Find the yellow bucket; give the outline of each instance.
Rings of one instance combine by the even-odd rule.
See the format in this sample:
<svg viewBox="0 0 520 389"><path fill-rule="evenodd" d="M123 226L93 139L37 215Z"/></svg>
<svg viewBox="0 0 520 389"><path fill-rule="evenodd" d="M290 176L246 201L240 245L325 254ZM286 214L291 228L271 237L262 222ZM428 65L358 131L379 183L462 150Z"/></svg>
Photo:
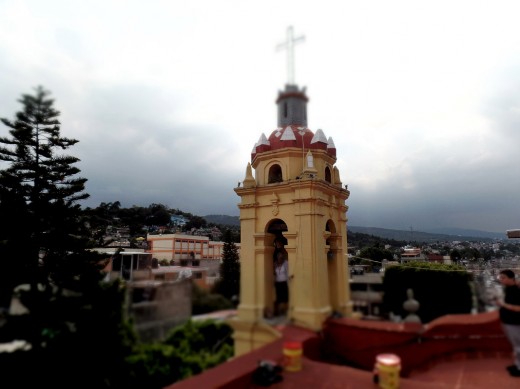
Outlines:
<svg viewBox="0 0 520 389"><path fill-rule="evenodd" d="M393 354L379 354L376 358L376 362L374 370L374 376L375 380L378 384L380 389L398 389L400 384L400 380L401 360L397 355Z"/></svg>
<svg viewBox="0 0 520 389"><path fill-rule="evenodd" d="M302 366L301 360L302 358L302 346L301 342L289 341L288 342L284 342L283 347L283 352L284 360L283 365L285 370L288 371L293 372L301 370Z"/></svg>

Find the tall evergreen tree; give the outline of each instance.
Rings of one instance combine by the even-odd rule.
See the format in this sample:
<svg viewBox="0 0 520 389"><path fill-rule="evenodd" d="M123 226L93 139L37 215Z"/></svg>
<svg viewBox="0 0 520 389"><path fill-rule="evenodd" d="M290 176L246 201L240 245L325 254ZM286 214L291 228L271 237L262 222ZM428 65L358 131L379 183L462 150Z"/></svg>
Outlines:
<svg viewBox="0 0 520 389"><path fill-rule="evenodd" d="M54 108L54 100L49 98L49 93L40 86L36 88L34 95L24 94L19 101L23 106L23 110L18 112L14 120L2 118L2 123L9 127L9 136L0 136L0 160L7 161L7 168L0 171L0 186L2 190L2 205L7 207L9 202L17 200L17 206L23 210L18 219L23 221L23 232L27 239L24 246L25 254L23 259L34 291L38 282L46 282L47 277L55 276L57 251L73 252L82 247L81 239L77 238L86 232L80 222L81 207L77 202L89 196L84 191L86 179L76 176L80 171L75 165L80 159L60 153L79 141L63 137L60 133L59 111Z"/></svg>
<svg viewBox="0 0 520 389"><path fill-rule="evenodd" d="M84 213L78 202L88 197L84 191L86 179L78 176L79 170L75 165L80 159L62 153L78 141L63 137L60 132L59 113L53 106L54 102L42 87L37 87L34 95L23 95L20 101L23 107L14 120L0 119L9 129L9 136L0 136L0 161L5 161L5 168L0 171L0 212L10 215L9 224L0 222L0 261L10 266L7 275L4 267L0 273L13 279L9 287L22 283L30 283L29 293L18 287L17 296L29 312L22 315L7 316L6 322L0 325L0 343L16 339L26 340L31 346L30 350L16 355L1 355L0 364L26 388L36 383L56 388L75 386L80 387L114 387L107 384L117 379L113 374L124 372L124 359L134 340L134 335L123 315L124 290L116 283L106 284L100 282L102 278L103 257L89 250L90 237ZM32 366L31 374L18 374L17 367ZM67 371L75 378L71 381Z"/></svg>
<svg viewBox="0 0 520 389"><path fill-rule="evenodd" d="M222 260L220 268L220 279L215 288L215 291L223 295L229 299L234 299L234 297L239 297L240 287L240 260L237 247L233 241L232 233L228 228L224 234L224 240Z"/></svg>

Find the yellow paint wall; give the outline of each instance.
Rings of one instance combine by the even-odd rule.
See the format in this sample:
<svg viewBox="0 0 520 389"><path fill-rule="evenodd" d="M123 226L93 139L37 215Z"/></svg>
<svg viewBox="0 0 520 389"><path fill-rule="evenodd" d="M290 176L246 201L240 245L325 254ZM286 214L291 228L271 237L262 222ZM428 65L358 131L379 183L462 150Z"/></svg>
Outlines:
<svg viewBox="0 0 520 389"><path fill-rule="evenodd" d="M240 198L241 246L241 292L237 318L231 322L235 330L235 342L236 354L240 355L275 339L279 336L264 318L264 311L273 309L274 299L273 257L275 235L270 232L270 226L282 219L287 228L282 234L287 240L285 247L288 253L289 269L289 304L287 322L314 330L319 330L326 319L334 312L347 316L352 312L349 294L347 251L346 217L347 207L345 203L349 194L340 181L339 172L334 166L335 159L324 150L312 150L314 168L305 168L305 156L308 151L292 147L257 154L251 165L247 167L245 180L235 191ZM276 163L282 168L282 182L268 183L269 168ZM328 166L331 182L327 182L325 172Z"/></svg>

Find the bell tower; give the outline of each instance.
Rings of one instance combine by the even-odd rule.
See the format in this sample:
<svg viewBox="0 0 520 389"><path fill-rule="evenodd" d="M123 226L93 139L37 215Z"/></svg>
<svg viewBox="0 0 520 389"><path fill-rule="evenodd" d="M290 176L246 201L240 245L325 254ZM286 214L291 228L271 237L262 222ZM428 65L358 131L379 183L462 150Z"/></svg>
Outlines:
<svg viewBox="0 0 520 389"><path fill-rule="evenodd" d="M287 84L284 90L279 92L276 102L278 110L278 127L267 137L263 133L253 148L242 185L234 189L240 199L239 203L241 230L241 291L237 317L230 323L234 328L236 354L240 355L270 342L280 336L277 325L295 325L319 331L327 318L334 314L344 316L351 315L347 252L347 200L350 192L342 184L336 162L336 149L332 138L327 138L322 130L311 131L307 126L307 99L306 91L293 84ZM284 317L271 318L275 298L273 268L274 240L282 237L288 258L289 278L289 300L287 313Z"/></svg>

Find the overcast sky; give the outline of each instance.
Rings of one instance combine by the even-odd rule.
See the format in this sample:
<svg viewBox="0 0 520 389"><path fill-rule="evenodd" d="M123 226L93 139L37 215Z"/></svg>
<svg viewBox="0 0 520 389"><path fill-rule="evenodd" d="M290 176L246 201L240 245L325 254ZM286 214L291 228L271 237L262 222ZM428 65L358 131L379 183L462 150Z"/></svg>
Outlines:
<svg viewBox="0 0 520 389"><path fill-rule="evenodd" d="M287 27L292 25L296 36L305 35L305 41L295 46L295 78L298 85L307 87L309 129L321 129L335 141L341 178L351 192L348 215L350 225L417 230L440 227L457 227L499 232L520 227L520 11L519 1L296 1L268 0L112 1L0 0L0 116L12 119L21 106L16 100L39 84L50 90L61 115L62 135L81 141L68 151L81 159L79 165L91 196L84 205L97 206L102 202L120 201L125 206L159 203L197 215L218 214L238 215L239 198L232 190L244 177L251 150L263 132L267 137L277 125L275 99L287 80L285 52L274 49L285 40ZM7 127L1 125L0 135L6 135Z"/></svg>

